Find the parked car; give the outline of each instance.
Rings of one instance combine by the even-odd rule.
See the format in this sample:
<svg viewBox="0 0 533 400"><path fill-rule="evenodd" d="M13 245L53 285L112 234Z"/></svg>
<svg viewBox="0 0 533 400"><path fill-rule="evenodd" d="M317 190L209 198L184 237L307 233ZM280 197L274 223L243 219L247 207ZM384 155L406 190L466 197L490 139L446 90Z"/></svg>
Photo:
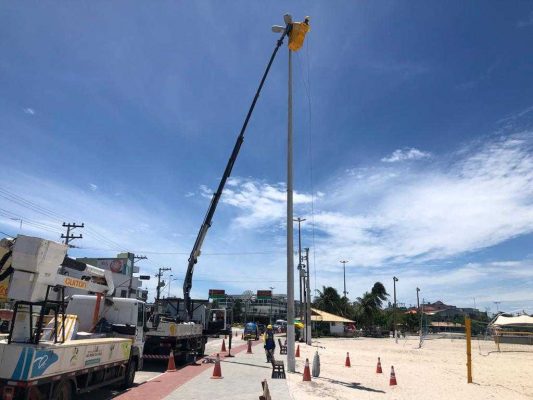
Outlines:
<svg viewBox="0 0 533 400"><path fill-rule="evenodd" d="M259 338L259 330L257 324L253 322L250 322L245 324L244 331L244 340L258 340Z"/></svg>

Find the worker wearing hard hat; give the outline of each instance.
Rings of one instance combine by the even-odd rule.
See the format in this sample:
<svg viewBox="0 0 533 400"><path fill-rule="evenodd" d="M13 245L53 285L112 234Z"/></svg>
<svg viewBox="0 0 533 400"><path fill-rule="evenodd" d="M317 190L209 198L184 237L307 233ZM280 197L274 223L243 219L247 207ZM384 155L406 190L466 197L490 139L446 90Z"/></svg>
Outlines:
<svg viewBox="0 0 533 400"><path fill-rule="evenodd" d="M264 346L266 354L267 360L266 362L271 362L274 354L275 346L276 348L274 337L274 333L272 325L269 324L263 336Z"/></svg>

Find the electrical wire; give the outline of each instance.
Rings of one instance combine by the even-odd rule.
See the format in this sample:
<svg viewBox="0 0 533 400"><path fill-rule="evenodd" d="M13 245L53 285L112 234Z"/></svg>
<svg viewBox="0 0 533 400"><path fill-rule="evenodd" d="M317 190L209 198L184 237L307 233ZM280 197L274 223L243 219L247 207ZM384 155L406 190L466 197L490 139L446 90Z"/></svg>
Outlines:
<svg viewBox="0 0 533 400"><path fill-rule="evenodd" d="M10 191L5 188L0 187L0 197L12 202L20 206L42 215L46 216L59 223L61 223L66 220L73 220L67 217L27 199ZM111 248L120 248L120 251L128 251L125 247L102 234L90 227L84 227L84 233L99 242ZM62 233L61 229L54 232ZM29 218L23 218L23 220L27 220Z"/></svg>

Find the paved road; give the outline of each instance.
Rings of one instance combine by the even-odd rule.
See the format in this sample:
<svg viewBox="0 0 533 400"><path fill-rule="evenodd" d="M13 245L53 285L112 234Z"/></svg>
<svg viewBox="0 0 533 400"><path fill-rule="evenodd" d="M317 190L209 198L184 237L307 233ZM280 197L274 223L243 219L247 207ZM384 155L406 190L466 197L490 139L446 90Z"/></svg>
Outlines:
<svg viewBox="0 0 533 400"><path fill-rule="evenodd" d="M135 378L135 387L145 382L158 376L166 370L167 364L164 360L159 362L153 361L148 362L144 361L143 371L137 371ZM125 391L115 390L108 388L104 388L75 397L80 400L95 400L93 399L106 400L112 399ZM218 352L220 350L222 342L222 338L209 338L206 347L206 354L210 354ZM187 364L177 365L178 369L183 368ZM226 340L226 347L228 344Z"/></svg>

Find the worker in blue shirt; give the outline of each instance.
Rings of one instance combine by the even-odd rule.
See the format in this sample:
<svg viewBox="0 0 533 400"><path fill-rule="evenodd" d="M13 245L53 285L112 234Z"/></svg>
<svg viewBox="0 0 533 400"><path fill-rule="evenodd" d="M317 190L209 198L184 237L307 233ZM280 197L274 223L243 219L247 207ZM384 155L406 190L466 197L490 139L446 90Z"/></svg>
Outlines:
<svg viewBox="0 0 533 400"><path fill-rule="evenodd" d="M271 362L274 352L276 346L275 344L273 327L269 324L263 336L264 346L266 354L267 360L267 362Z"/></svg>

